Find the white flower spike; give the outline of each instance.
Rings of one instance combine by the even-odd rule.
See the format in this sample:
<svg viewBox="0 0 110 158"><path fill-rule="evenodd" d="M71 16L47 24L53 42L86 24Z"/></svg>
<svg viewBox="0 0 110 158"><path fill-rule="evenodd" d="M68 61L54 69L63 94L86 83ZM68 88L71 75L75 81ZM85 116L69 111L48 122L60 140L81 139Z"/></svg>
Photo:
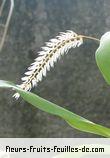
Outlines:
<svg viewBox="0 0 110 158"><path fill-rule="evenodd" d="M52 67L53 67L55 62L65 53L67 53L70 48L72 48L79 47L82 43L83 45L83 36L79 35L78 36L75 32L68 30L65 33L63 32L60 33L58 37L57 35L54 39L52 39L45 43L46 44L45 47L42 47L42 51L38 52L39 56L39 57L35 59L33 63L32 63L28 69L28 70L25 74L26 76L21 79L23 81L21 85L17 85L21 88L26 91L30 91L33 87L37 86L37 83L42 80L43 75L44 76L46 76L47 71L49 71L51 66ZM12 96L15 97L17 99L20 97L19 93L16 93Z"/></svg>

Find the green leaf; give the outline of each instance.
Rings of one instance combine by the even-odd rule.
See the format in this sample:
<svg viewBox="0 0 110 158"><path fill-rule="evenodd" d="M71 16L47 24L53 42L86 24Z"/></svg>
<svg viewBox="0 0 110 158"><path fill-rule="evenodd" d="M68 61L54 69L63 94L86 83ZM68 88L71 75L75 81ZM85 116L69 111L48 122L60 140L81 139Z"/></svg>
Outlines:
<svg viewBox="0 0 110 158"><path fill-rule="evenodd" d="M104 34L101 38L99 47L96 51L96 54L95 55L97 64L104 78L109 85L110 85L110 32L108 32Z"/></svg>
<svg viewBox="0 0 110 158"><path fill-rule="evenodd" d="M44 99L30 92L26 92L21 89L12 83L7 81L4 81L0 80L0 87L5 88L11 88L15 90L20 94L23 99L37 108L53 115L59 116L60 117L64 119L70 126L75 128L81 131L92 133L106 137L110 137L110 129L100 125L94 123L84 118L69 111L59 106Z"/></svg>

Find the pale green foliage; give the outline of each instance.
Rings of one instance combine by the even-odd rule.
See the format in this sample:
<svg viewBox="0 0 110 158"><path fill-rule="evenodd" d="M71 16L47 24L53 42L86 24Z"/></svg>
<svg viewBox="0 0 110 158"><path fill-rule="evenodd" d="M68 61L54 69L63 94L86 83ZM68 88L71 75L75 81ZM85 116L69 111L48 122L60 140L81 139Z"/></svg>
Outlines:
<svg viewBox="0 0 110 158"><path fill-rule="evenodd" d="M102 74L109 85L110 85L110 32L105 33L103 36L102 36L100 41L100 45L96 52L96 56L95 54L97 64Z"/></svg>

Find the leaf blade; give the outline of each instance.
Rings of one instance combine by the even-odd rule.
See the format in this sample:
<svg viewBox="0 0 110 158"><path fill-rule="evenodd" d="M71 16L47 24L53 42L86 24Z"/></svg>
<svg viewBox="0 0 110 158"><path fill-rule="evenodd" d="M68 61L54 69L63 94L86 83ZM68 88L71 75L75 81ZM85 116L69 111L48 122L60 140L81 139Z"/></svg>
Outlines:
<svg viewBox="0 0 110 158"><path fill-rule="evenodd" d="M81 131L97 134L105 137L109 137L110 139L110 129L106 127L96 124L82 117L67 110L59 106L44 99L30 92L28 92L24 91L12 83L7 81L4 81L0 80L0 87L3 88L12 88L16 90L20 94L23 99L37 108L39 108L41 110L51 114L54 115L58 116L64 119L70 126L75 128Z"/></svg>

